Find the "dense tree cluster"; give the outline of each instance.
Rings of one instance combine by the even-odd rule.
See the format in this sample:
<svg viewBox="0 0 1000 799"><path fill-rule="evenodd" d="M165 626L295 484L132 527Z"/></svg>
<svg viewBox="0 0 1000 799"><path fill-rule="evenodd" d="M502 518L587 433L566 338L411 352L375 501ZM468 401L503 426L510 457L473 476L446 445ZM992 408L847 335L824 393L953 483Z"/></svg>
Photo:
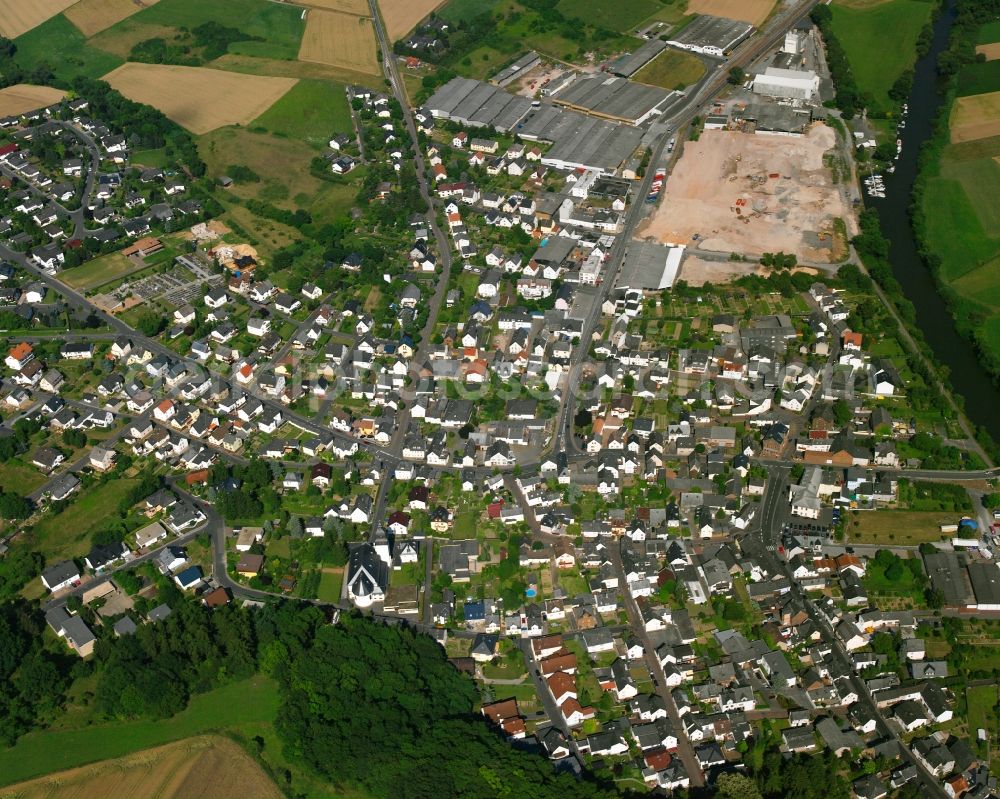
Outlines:
<svg viewBox="0 0 1000 799"><path fill-rule="evenodd" d="M22 599L0 603L0 741L9 746L21 734L50 716L60 703L63 692L68 684L68 663L44 650L42 640L43 620Z"/></svg>
<svg viewBox="0 0 1000 799"><path fill-rule="evenodd" d="M835 103L845 119L850 119L864 107L864 100L855 79L847 54L833 30L831 9L826 5L818 3L809 14L813 22L819 28L826 46L827 63L835 85L836 95Z"/></svg>
<svg viewBox="0 0 1000 799"><path fill-rule="evenodd" d="M204 175L206 167L199 154L194 137L156 108L129 100L105 82L80 76L73 81L72 88L79 96L87 98L92 116L103 121L114 128L125 131L131 146L144 149L154 149L164 147L196 178Z"/></svg>

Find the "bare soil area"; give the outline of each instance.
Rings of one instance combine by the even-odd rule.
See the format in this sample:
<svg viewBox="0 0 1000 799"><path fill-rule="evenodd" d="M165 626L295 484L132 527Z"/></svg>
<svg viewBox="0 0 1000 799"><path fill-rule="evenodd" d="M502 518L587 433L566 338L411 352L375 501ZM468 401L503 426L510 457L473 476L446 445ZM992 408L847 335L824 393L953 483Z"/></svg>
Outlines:
<svg viewBox="0 0 1000 799"><path fill-rule="evenodd" d="M769 252L794 253L800 261L825 263L834 262L834 219L844 219L849 237L856 232L853 212L843 191L835 184L822 156L836 145L835 131L819 123L802 136L778 136L717 130L703 132L698 141L685 142L683 155L665 184L663 200L639 231L638 238L652 238L663 243L687 246L689 251L733 252L753 257Z"/></svg>

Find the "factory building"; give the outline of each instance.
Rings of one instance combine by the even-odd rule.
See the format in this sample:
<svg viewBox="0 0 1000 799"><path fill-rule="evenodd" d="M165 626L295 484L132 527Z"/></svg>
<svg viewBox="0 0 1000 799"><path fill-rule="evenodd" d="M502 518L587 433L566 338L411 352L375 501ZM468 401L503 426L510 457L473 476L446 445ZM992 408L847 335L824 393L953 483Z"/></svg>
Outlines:
<svg viewBox="0 0 1000 799"><path fill-rule="evenodd" d="M768 67L763 72L756 75L753 82L753 91L758 94L788 100L810 101L818 95L820 82L818 75L815 72Z"/></svg>

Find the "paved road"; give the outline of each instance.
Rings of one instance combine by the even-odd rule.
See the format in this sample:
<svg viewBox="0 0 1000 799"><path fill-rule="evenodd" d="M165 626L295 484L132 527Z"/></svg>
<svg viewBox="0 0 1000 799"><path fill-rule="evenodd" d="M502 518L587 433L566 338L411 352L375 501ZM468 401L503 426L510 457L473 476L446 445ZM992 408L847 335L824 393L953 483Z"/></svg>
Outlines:
<svg viewBox="0 0 1000 799"><path fill-rule="evenodd" d="M831 655L849 677L852 685L859 698L859 704L876 719L877 731L881 737L896 739L903 753L903 760L915 764L926 794L937 799L943 799L947 796L935 777L914 759L895 727L887 723L881 711L877 708L865 682L858 675L848 654L823 615L819 613L809 596L803 592L798 584L792 577L786 560L776 555L780 539L780 509L785 503L786 476L783 469L771 467L759 525L751 533L760 545L760 556L772 574L782 574L788 578L791 586L791 594L798 598L831 650Z"/></svg>
<svg viewBox="0 0 1000 799"><path fill-rule="evenodd" d="M626 609L632 632L641 642L644 652L644 659L655 686L656 692L664 702L671 724L678 740L678 748L676 753L680 758L692 786L697 787L705 785L705 777L680 715L673 697L667 685L665 674L644 625L637 603L627 589L622 588ZM608 553L619 578L619 585L623 587L627 585L619 544L608 547Z"/></svg>

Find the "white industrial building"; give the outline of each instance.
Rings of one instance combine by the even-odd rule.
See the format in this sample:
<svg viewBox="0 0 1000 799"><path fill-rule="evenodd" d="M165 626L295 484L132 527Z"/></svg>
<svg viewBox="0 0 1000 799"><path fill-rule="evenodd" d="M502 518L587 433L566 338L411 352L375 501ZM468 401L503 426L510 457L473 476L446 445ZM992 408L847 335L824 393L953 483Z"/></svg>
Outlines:
<svg viewBox="0 0 1000 799"><path fill-rule="evenodd" d="M768 67L765 71L756 75L753 82L753 91L758 94L784 99L810 101L817 95L819 90L819 78L816 72L785 69L774 67Z"/></svg>

